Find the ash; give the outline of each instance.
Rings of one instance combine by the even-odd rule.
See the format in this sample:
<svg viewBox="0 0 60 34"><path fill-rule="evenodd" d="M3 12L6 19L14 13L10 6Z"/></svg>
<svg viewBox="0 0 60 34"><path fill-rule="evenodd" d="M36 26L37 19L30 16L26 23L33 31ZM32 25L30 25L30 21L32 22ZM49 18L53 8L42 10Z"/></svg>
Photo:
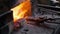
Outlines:
<svg viewBox="0 0 60 34"><path fill-rule="evenodd" d="M32 25L28 24L24 24L23 26L24 27L18 30L19 31L15 31L11 34L50 34L54 31L52 29L48 29L43 27L39 27Z"/></svg>

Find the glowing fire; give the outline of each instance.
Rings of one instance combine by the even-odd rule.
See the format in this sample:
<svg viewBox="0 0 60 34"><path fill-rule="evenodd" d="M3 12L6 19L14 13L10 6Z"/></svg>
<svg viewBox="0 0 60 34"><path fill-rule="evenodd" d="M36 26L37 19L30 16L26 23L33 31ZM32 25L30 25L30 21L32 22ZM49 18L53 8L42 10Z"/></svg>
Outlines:
<svg viewBox="0 0 60 34"><path fill-rule="evenodd" d="M14 22L18 20L19 19L27 17L25 16L30 16L31 14L31 5L30 0L27 0L23 2L17 6L11 9L13 12L13 14Z"/></svg>

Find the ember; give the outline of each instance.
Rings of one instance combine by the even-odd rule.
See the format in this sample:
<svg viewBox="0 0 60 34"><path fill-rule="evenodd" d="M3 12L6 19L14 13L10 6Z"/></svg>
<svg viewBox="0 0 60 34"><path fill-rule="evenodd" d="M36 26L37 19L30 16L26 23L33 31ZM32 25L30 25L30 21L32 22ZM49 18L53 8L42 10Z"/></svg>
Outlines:
<svg viewBox="0 0 60 34"><path fill-rule="evenodd" d="M25 0L27 1L24 1L17 6L11 9L13 11L13 15L14 23L19 19L24 18L27 16L27 17L30 16L31 16L31 5L30 0Z"/></svg>

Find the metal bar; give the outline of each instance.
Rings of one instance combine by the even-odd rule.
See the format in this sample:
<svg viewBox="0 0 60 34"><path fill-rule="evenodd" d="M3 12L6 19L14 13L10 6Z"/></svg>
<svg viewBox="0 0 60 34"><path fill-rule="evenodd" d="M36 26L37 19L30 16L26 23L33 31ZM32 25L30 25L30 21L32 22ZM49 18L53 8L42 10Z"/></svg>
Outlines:
<svg viewBox="0 0 60 34"><path fill-rule="evenodd" d="M37 6L46 8L55 10L60 11L60 7L52 6L49 5L37 4Z"/></svg>
<svg viewBox="0 0 60 34"><path fill-rule="evenodd" d="M12 11L8 11L0 15L0 17L1 17L11 12Z"/></svg>
<svg viewBox="0 0 60 34"><path fill-rule="evenodd" d="M41 6L46 7L56 8L60 9L60 7L52 6L48 5L38 4L36 5L43 7Z"/></svg>
<svg viewBox="0 0 60 34"><path fill-rule="evenodd" d="M10 22L1 27L0 26L0 30L4 28L9 25L9 24L13 22L13 21Z"/></svg>

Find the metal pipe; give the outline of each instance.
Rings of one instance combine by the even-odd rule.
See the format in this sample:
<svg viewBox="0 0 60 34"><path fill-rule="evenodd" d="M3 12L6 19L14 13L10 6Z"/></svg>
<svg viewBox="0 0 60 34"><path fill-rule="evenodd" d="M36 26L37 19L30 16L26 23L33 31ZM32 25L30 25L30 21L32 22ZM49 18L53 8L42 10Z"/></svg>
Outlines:
<svg viewBox="0 0 60 34"><path fill-rule="evenodd" d="M1 17L9 13L11 13L11 11L8 11L0 15L0 17Z"/></svg>
<svg viewBox="0 0 60 34"><path fill-rule="evenodd" d="M55 10L60 11L60 7L58 6L59 7L47 5L39 4L37 4L37 6L46 8Z"/></svg>

